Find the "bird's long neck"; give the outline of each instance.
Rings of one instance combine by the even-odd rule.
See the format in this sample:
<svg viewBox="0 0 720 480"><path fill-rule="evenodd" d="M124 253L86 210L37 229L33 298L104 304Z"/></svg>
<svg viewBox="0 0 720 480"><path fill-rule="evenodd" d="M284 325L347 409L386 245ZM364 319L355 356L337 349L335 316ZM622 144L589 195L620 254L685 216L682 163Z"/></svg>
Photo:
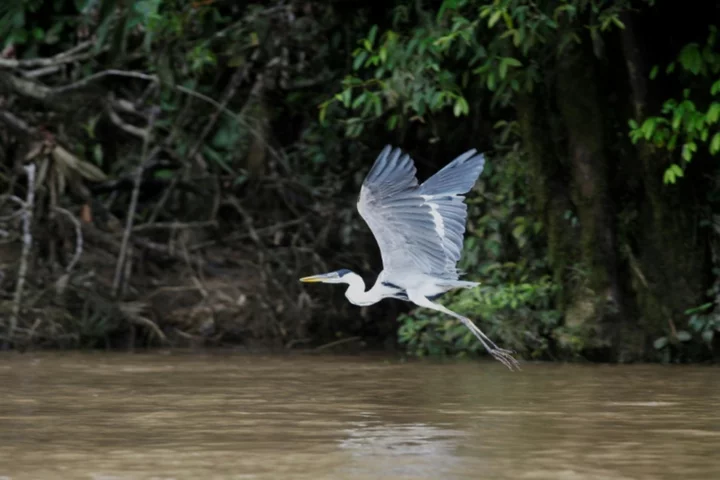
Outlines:
<svg viewBox="0 0 720 480"><path fill-rule="evenodd" d="M358 275L354 273L348 273L343 278L348 283L348 287L345 293L346 298L354 305L363 306L374 304L382 299L382 296L378 287L379 281L374 287L367 291L365 291L365 284L362 278Z"/></svg>

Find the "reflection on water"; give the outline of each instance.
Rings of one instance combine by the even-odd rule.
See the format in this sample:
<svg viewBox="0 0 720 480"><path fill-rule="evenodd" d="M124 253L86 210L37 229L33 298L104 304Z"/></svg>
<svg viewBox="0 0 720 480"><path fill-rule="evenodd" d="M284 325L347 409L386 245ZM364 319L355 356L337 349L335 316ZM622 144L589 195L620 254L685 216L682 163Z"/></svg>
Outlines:
<svg viewBox="0 0 720 480"><path fill-rule="evenodd" d="M0 354L0 478L20 479L69 478L114 480L137 479L389 479L673 479L720 479L720 387L717 367L525 365L523 372L510 372L497 362L475 363L406 362L376 357L196 355L180 354L48 354Z"/></svg>

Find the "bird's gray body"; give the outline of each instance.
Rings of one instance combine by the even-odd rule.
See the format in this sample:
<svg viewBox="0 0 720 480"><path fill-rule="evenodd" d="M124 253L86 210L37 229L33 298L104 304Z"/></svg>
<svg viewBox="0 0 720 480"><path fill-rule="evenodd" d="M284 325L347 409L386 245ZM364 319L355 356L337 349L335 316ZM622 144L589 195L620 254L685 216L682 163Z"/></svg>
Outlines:
<svg viewBox="0 0 720 480"><path fill-rule="evenodd" d="M376 238L381 252L384 268L378 279L378 283L388 289L393 297L407 299L410 291L431 299L454 288L476 286L475 282L459 281L456 265L461 256L467 216L467 209L463 195L470 190L483 170L485 161L483 155L477 155L475 150L471 150L458 157L422 184L418 184L415 166L410 156L388 146L381 152L362 185L357 207Z"/></svg>
<svg viewBox="0 0 720 480"><path fill-rule="evenodd" d="M303 282L348 283L345 295L351 303L361 306L371 305L385 298L394 298L411 302L419 306L439 311L458 319L476 336L491 355L509 368L518 367L510 351L498 347L469 319L450 310L433 300L450 290L457 288L474 288L479 283L460 280L457 264L461 257L467 212L464 196L473 187L485 164L484 156L473 149L462 154L423 183L418 183L415 166L411 158L400 150L386 146L379 155L363 183L357 205L358 210L370 228L379 246L384 267L373 287L366 292L364 282L360 276L346 269L302 278Z"/></svg>

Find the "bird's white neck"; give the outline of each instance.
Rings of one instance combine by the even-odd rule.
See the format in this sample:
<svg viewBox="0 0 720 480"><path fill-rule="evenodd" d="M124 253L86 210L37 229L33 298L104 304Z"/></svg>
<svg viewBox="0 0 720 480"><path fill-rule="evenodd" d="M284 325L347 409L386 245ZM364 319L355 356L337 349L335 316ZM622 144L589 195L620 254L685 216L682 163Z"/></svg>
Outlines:
<svg viewBox="0 0 720 480"><path fill-rule="evenodd" d="M362 278L354 272L350 272L343 276L343 280L349 285L345 293L346 298L353 304L359 306L366 306L376 303L382 299L381 290L379 287L380 282L378 282L369 290L365 292L365 284Z"/></svg>

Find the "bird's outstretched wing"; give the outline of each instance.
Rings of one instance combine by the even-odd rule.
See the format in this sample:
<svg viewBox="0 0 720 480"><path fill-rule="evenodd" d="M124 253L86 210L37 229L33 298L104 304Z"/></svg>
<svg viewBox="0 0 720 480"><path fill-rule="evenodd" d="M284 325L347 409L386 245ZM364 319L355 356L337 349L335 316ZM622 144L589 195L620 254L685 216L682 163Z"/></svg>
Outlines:
<svg viewBox="0 0 720 480"><path fill-rule="evenodd" d="M380 248L385 271L406 274L417 272L448 279L457 279L456 264L461 255L467 214L463 195L471 189L483 169L485 159L473 149L458 157L421 185L417 181L415 167L411 158L400 150L386 146L379 155L362 186L358 203L358 210L372 231Z"/></svg>

